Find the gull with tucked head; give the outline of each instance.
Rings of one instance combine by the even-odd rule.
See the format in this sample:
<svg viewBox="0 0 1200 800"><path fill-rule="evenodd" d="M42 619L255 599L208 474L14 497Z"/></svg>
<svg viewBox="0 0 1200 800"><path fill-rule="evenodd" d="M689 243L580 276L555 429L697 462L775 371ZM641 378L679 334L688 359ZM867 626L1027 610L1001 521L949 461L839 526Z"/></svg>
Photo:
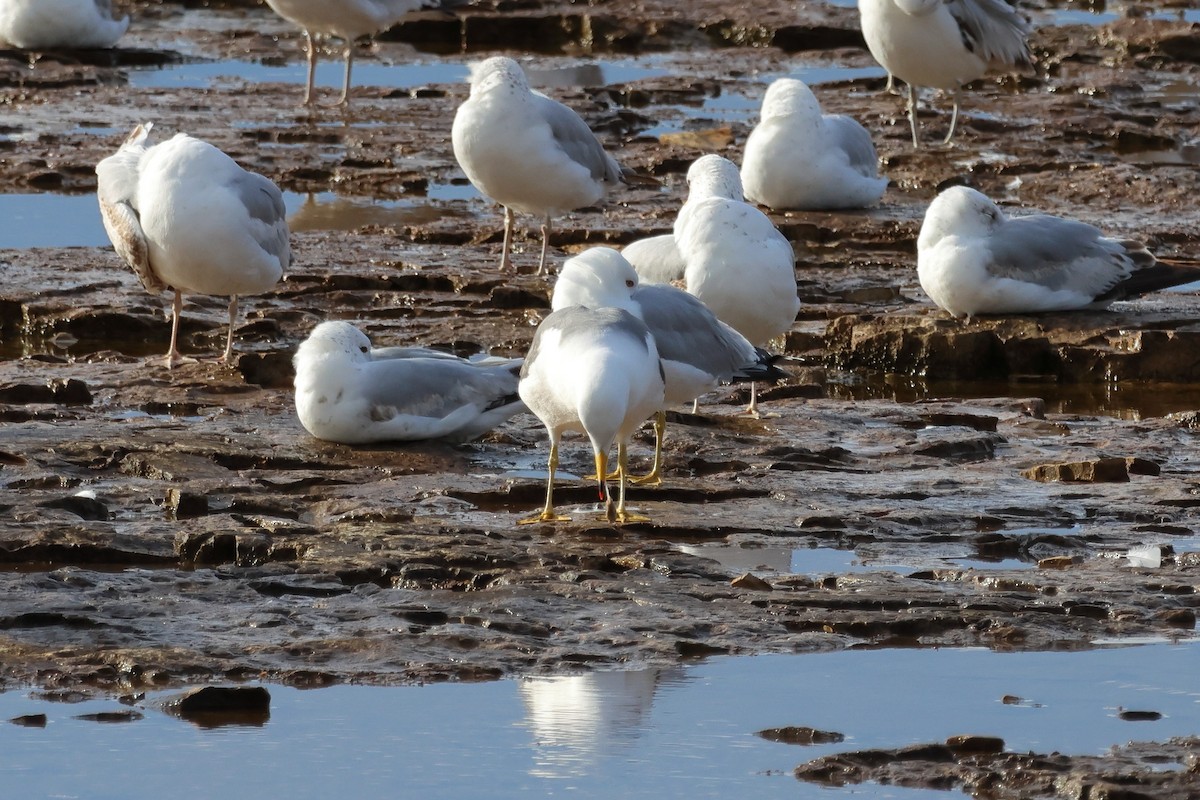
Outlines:
<svg viewBox="0 0 1200 800"><path fill-rule="evenodd" d="M239 295L263 293L276 284L291 261L286 211L281 190L267 178L244 169L217 147L181 133L166 142L148 146L152 122L137 126L118 151L97 164L98 198L104 225L116 251L136 273L146 290L155 294L169 288L174 293L172 334L167 357L168 368L189 360L180 354L177 346L183 292L229 296L229 333L222 361L231 361Z"/></svg>
<svg viewBox="0 0 1200 800"><path fill-rule="evenodd" d="M521 359L489 358L473 361L422 348L373 348L368 337L348 321L328 321L316 326L294 355L296 412L303 426L313 437L345 444L438 439L459 443L476 439L526 408L516 395Z"/></svg>
<svg viewBox="0 0 1200 800"><path fill-rule="evenodd" d="M889 181L879 177L876 149L867 130L855 120L843 115L823 114L814 93L800 80L785 78L774 81L769 87L762 102L761 120L749 135L745 147L741 176L747 200L775 209L829 210L866 207L879 201Z"/></svg>
<svg viewBox="0 0 1200 800"><path fill-rule="evenodd" d="M790 243L758 208L743 201L740 179L736 165L718 155L704 155L692 164L688 172L689 195L676 220L673 234L685 265L686 291L700 299L706 307L755 346L762 347L791 328L800 307L794 271L795 255ZM756 384L751 383L751 400L746 412L758 416Z"/></svg>
<svg viewBox="0 0 1200 800"><path fill-rule="evenodd" d="M541 93L532 91L522 67L508 57L496 56L471 66L470 96L457 110L452 128L453 153L466 176L479 191L505 208L501 270L509 270L514 211L535 215L542 219L542 245L538 275L545 271L552 216L599 203L609 188L628 182L647 182L610 156L578 113Z"/></svg>
<svg viewBox="0 0 1200 800"><path fill-rule="evenodd" d="M113 46L127 30L130 23L128 15L116 20L113 14L110 0L1 0L0 5L0 40L20 49L29 50L108 48Z"/></svg>
<svg viewBox="0 0 1200 800"><path fill-rule="evenodd" d="M1042 214L1008 218L987 196L969 187L955 186L944 190L929 206L918 239L918 275L922 287L936 305L954 316L967 318L980 314L1017 314L1104 307L1113 302L1165 288L1200 280L1200 265L1156 259L1141 243L1108 237L1088 223Z"/></svg>

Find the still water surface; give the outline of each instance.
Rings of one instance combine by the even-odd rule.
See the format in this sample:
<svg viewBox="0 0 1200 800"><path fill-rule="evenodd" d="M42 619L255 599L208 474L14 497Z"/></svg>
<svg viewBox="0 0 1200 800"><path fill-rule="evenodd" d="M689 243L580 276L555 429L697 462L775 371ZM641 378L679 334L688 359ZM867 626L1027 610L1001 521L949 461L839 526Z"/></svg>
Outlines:
<svg viewBox="0 0 1200 800"><path fill-rule="evenodd" d="M0 719L45 712L50 719L43 729L0 724L0 784L23 798L122 798L326 797L819 798L951 799L962 795L872 785L830 789L795 781L794 767L826 753L936 741L961 733L1001 735L1010 750L1100 755L1119 743L1200 734L1199 646L1195 642L1105 648L1087 652L999 653L981 649L844 651L820 654L720 658L686 667L482 683L390 688L343 686L304 691L271 685L272 715L264 726L202 729L143 705L144 720L106 724L76 719L79 714L124 708L111 699L55 705L18 690L0 694ZM844 733L843 743L805 747L769 742L754 735L761 729L795 725ZM1119 708L1162 712L1156 722L1127 722L1117 717Z"/></svg>

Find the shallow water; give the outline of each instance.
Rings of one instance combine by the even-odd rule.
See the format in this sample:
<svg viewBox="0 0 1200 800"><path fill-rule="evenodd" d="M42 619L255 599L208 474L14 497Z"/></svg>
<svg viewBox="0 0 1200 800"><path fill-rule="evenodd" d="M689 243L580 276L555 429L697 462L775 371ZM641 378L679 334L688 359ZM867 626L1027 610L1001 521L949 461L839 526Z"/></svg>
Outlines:
<svg viewBox="0 0 1200 800"><path fill-rule="evenodd" d="M305 691L273 686L270 720L260 727L199 728L140 703L143 720L106 724L76 719L81 714L125 709L112 699L65 705L31 698L24 690L0 694L0 719L45 712L45 728L6 726L0 729L6 753L0 764L0 782L25 797L174 798L322 796L675 798L681 797L953 799L961 794L867 786L827 789L797 782L790 772L799 764L827 753L937 741L962 733L1001 735L1010 750L1098 755L1128 740L1158 740L1200 732L1200 694L1195 683L1196 643L1107 648L1088 652L1003 654L984 650L875 650L716 659L689 667L483 683L391 688L344 686ZM754 735L761 729L796 725L843 733L843 743L804 747L770 742ZM1118 707L1163 712L1156 722L1127 722L1117 717Z"/></svg>

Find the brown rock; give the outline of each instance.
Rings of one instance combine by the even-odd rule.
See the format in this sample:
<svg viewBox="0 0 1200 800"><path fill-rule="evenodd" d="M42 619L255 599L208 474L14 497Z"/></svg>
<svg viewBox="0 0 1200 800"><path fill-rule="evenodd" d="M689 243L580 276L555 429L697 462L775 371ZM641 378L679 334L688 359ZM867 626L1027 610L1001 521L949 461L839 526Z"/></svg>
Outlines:
<svg viewBox="0 0 1200 800"><path fill-rule="evenodd" d="M788 726L790 727L775 728L758 731L756 735L769 741L799 745L810 745L842 742L845 738L844 734L837 732L825 731L803 726Z"/></svg>
<svg viewBox="0 0 1200 800"><path fill-rule="evenodd" d="M1004 740L1000 737L976 735L958 735L949 737L946 741L946 745L954 751L957 756L984 754L995 754L1003 752L1005 748Z"/></svg>
<svg viewBox="0 0 1200 800"><path fill-rule="evenodd" d="M736 588L745 589L756 591L772 591L773 588L769 582L751 573L746 573L731 580L731 585Z"/></svg>
<svg viewBox="0 0 1200 800"><path fill-rule="evenodd" d="M1122 458L1103 458L1098 460L1041 465L1021 471L1022 476L1042 482L1129 482L1129 460Z"/></svg>

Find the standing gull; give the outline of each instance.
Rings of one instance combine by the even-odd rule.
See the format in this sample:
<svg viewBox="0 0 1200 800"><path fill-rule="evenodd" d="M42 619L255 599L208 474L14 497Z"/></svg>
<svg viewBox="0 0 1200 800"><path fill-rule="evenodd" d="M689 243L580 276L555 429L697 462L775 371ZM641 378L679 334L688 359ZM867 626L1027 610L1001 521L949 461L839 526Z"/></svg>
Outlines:
<svg viewBox="0 0 1200 800"><path fill-rule="evenodd" d="M29 50L44 50L60 48L108 48L113 46L127 30L130 22L129 17L114 18L110 0L0 0L0 39L17 48Z"/></svg>
<svg viewBox="0 0 1200 800"><path fill-rule="evenodd" d="M1082 222L1041 214L1009 218L987 197L974 189L956 185L943 191L929 206L918 239L918 275L922 287L935 304L952 315L969 317L979 314L1017 314L1088 308L1102 308L1114 301L1173 286L1200 280L1200 266L1159 261L1137 242L1106 237L1099 229Z"/></svg>
<svg viewBox="0 0 1200 800"><path fill-rule="evenodd" d="M574 306L623 308L642 320L653 336L662 364L665 383L665 405L689 402L723 384L761 380L774 381L786 375L772 363L779 359L756 347L729 326L722 322L694 296L669 285L639 286L639 275L620 252L597 246L565 262L555 285L552 298L553 310ZM662 448L666 422L665 408L655 414L655 455L651 473L633 482L655 485L661 483Z"/></svg>
<svg viewBox="0 0 1200 800"><path fill-rule="evenodd" d="M800 80L784 78L772 83L764 96L760 120L747 139L741 174L747 200L775 209L829 210L866 207L879 201L888 184L888 179L879 177L876 151L868 131L854 119L843 115L822 114L819 102L807 85Z"/></svg>
<svg viewBox="0 0 1200 800"><path fill-rule="evenodd" d="M572 109L530 88L525 72L513 59L496 56L471 66L470 96L457 110L452 129L452 144L456 159L472 184L483 194L505 207L505 218L501 270L509 270L514 210L542 217L542 245L538 274L544 274L552 216L598 203L610 187L633 180L644 181L607 154L587 124Z"/></svg>
<svg viewBox="0 0 1200 800"><path fill-rule="evenodd" d="M611 522L645 521L644 517L630 513L626 507L627 446L634 432L664 404L664 379L654 338L642 322L624 309L572 306L554 311L539 325L522 369L519 394L528 407L545 424L550 440L546 500L542 511L521 523L566 521L570 519L554 514L553 489L560 438L565 431L582 431L591 441L600 495L606 506L606 518ZM619 499L614 507L607 483L608 452L615 441L617 448Z"/></svg>
<svg viewBox="0 0 1200 800"><path fill-rule="evenodd" d="M172 333L167 359L168 368L188 360L178 352L177 344L183 292L229 296L229 333L222 361L230 362L239 295L262 293L276 284L291 259L284 201L278 187L265 177L242 169L234 160L210 144L182 134L155 146L147 146L151 122L136 127L117 153L97 164L99 202L105 228L118 254L131 266L147 290L155 294L169 288L174 292Z"/></svg>
<svg viewBox="0 0 1200 800"><path fill-rule="evenodd" d="M759 348L790 329L799 309L794 268L795 257L791 244L761 211L741 199L741 185L736 165L720 156L706 155L696 160L688 170L689 195L675 222L674 236L686 265L685 276L687 291L701 300L715 315ZM751 383L751 400L746 412L758 416L756 385Z"/></svg>
<svg viewBox="0 0 1200 800"><path fill-rule="evenodd" d="M479 437L525 408L516 393L521 359L490 359L477 363L422 348L372 348L369 338L349 322L332 321L319 324L294 354L296 412L304 428L316 438L347 444L435 439L463 442Z"/></svg>
<svg viewBox="0 0 1200 800"><path fill-rule="evenodd" d="M345 44L344 52L345 66L343 91L338 104L345 105L348 101L355 40L365 36L372 36L391 27L409 12L433 5L433 0L267 0L267 4L283 18L302 28L305 38L308 64L306 88L303 104L308 105L312 102L317 55L314 34L323 34L342 39Z"/></svg>
<svg viewBox="0 0 1200 800"><path fill-rule="evenodd" d="M863 35L872 55L887 71L908 84L908 111L914 148L919 146L917 114L917 87L928 87L952 91L954 103L952 120L944 142L951 142L957 121L961 86L983 76L990 67L1009 68L1030 64L1031 58L1026 38L1028 31L1027 21L1005 0L858 0Z"/></svg>

